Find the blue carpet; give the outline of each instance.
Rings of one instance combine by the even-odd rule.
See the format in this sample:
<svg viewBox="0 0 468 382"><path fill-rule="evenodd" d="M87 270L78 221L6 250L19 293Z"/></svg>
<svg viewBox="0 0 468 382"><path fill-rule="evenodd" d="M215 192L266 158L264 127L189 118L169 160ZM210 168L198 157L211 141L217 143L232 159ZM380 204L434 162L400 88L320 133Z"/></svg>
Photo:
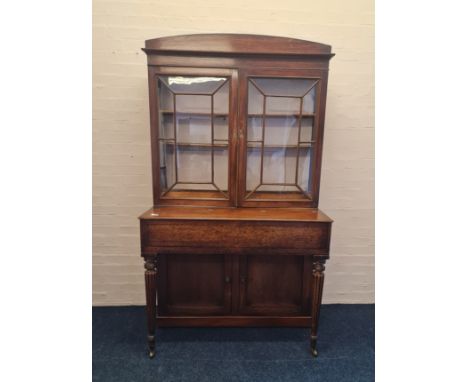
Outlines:
<svg viewBox="0 0 468 382"><path fill-rule="evenodd" d="M176 381L213 381L217 382L232 381L279 381L283 382L296 381L355 381L374 381L374 305L324 305L322 309L318 344L319 358L312 358L309 352L309 330L301 328L161 328L156 331L156 357L151 360L147 357L145 312L143 307L93 307L93 381L134 382L159 381L163 382Z"/></svg>

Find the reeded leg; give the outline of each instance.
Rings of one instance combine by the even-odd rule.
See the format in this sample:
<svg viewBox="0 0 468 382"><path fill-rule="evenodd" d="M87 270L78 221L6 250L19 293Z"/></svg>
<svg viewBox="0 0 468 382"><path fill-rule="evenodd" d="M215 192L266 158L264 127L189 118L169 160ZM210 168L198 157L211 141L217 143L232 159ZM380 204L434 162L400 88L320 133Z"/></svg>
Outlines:
<svg viewBox="0 0 468 382"><path fill-rule="evenodd" d="M155 356L155 338L156 316L156 279L157 271L156 256L152 257L145 257L145 280L146 302L147 323L148 333L148 337L149 357L152 358Z"/></svg>
<svg viewBox="0 0 468 382"><path fill-rule="evenodd" d="M310 344L312 355L316 357L318 356L317 347L316 349L317 341L317 336L319 317L322 298L323 287L324 281L324 269L325 271L324 261L314 261L313 265L312 288L312 301L311 314L312 320L311 329Z"/></svg>

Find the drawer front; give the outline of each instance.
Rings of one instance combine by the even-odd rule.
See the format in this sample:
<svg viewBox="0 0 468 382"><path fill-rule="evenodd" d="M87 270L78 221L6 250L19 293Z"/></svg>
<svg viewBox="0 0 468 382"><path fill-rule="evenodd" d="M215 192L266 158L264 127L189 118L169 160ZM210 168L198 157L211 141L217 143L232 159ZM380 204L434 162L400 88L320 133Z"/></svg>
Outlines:
<svg viewBox="0 0 468 382"><path fill-rule="evenodd" d="M267 247L278 248L295 248L328 249L329 244L330 224L326 223L278 222L198 221L166 221L148 222L142 221L141 233L142 247L148 246L155 247L206 247L261 248Z"/></svg>

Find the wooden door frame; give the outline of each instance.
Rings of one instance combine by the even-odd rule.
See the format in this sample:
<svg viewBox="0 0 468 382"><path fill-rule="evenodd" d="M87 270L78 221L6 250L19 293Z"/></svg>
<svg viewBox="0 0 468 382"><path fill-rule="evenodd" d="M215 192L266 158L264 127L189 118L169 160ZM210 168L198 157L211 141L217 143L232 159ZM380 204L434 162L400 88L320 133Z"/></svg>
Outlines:
<svg viewBox="0 0 468 382"><path fill-rule="evenodd" d="M307 207L318 208L320 181L320 176L324 128L324 119L328 74L328 70L316 69L289 69L267 68L250 68L239 70L239 83L238 124L239 128L238 157L238 175L237 206L244 207ZM247 129L248 107L248 82L250 77L283 78L292 78L317 79L318 83L316 86L315 109L316 119L314 122L314 128L316 128L316 142L313 154L314 166L310 170L312 186L312 200L308 201L304 200L286 201L274 200L276 201L245 200L246 190L247 160Z"/></svg>
<svg viewBox="0 0 468 382"><path fill-rule="evenodd" d="M185 67L173 66L148 66L149 96L150 121L152 165L153 201L153 206L164 205L170 205L185 204L215 206L236 206L237 200L237 171L238 131L237 127L238 109L238 70L234 68ZM157 81L160 75L197 76L201 75L206 76L228 77L230 82L229 87L228 140L229 144L228 149L228 200L182 199L160 199L160 174L159 133L159 105Z"/></svg>

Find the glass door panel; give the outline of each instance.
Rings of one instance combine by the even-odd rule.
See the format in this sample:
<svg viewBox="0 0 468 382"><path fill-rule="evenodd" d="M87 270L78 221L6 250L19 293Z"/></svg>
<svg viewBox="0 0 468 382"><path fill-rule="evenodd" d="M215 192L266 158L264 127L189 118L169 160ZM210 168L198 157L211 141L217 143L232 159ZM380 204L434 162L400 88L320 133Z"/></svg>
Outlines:
<svg viewBox="0 0 468 382"><path fill-rule="evenodd" d="M248 82L247 139L246 200L312 200L312 174L316 137L315 102L317 79L295 78L277 78L249 77Z"/></svg>
<svg viewBox="0 0 468 382"><path fill-rule="evenodd" d="M178 198L209 199L228 200L229 146L229 107L230 79L225 77L175 76L158 76L159 129L160 157L160 197L168 199Z"/></svg>

